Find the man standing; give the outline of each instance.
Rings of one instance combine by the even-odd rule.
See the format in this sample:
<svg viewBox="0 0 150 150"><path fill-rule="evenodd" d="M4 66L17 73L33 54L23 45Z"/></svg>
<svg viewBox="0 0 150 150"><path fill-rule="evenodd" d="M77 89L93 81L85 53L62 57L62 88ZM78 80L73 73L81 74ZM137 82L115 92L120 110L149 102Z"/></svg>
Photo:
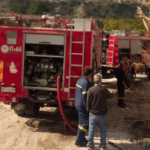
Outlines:
<svg viewBox="0 0 150 150"><path fill-rule="evenodd" d="M95 86L91 87L88 92L87 98L87 102L86 107L87 111L90 112L89 123L89 140L87 145L91 150L94 146L94 142L93 141L95 128L97 124L99 128L101 133L101 143L100 145L101 149L105 149L106 148L106 144L107 126L107 115L106 117L107 111L107 100L108 98L112 98L114 94L110 93L107 89L108 88L102 87L101 82L102 84L102 77L100 73L98 73L94 75L94 80Z"/></svg>
<svg viewBox="0 0 150 150"><path fill-rule="evenodd" d="M83 77L77 81L76 87L76 91L75 106L78 114L79 120L78 131L76 140L75 145L80 146L86 146L87 142L87 140L85 138L85 132L88 130L89 126L89 114L86 110L86 104L87 92L90 87L90 83L89 79L90 80L92 76L92 72L93 72L91 68L87 68L84 73L84 77Z"/></svg>
<svg viewBox="0 0 150 150"><path fill-rule="evenodd" d="M127 88L128 88L125 83L125 74L123 69L124 65L124 63L122 60L120 63L120 67L119 67L116 75L117 79L117 86L119 98L118 99L118 107L125 108L124 99L123 101L124 95L124 89Z"/></svg>

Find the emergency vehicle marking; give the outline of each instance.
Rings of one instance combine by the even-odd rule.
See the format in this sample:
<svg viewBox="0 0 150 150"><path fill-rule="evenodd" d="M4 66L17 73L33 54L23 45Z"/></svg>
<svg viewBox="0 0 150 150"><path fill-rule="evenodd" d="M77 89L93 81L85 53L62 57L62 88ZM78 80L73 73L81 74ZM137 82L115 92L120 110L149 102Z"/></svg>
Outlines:
<svg viewBox="0 0 150 150"><path fill-rule="evenodd" d="M0 61L0 82L3 82L3 61Z"/></svg>
<svg viewBox="0 0 150 150"><path fill-rule="evenodd" d="M83 127L79 125L78 124L78 128L83 131L86 132L88 132L86 131L88 130Z"/></svg>
<svg viewBox="0 0 150 150"><path fill-rule="evenodd" d="M76 86L82 89L82 88L83 87L78 84L76 84Z"/></svg>
<svg viewBox="0 0 150 150"><path fill-rule="evenodd" d="M1 47L1 51L4 53L8 53L9 49L10 48L6 45L2 45Z"/></svg>
<svg viewBox="0 0 150 150"><path fill-rule="evenodd" d="M3 53L14 52L21 52L21 50L22 52L21 47L17 46L16 47L12 46L2 45L1 50Z"/></svg>
<svg viewBox="0 0 150 150"><path fill-rule="evenodd" d="M87 94L87 91L83 91L82 94Z"/></svg>
<svg viewBox="0 0 150 150"><path fill-rule="evenodd" d="M11 66L10 64L9 69L12 74L16 74L18 71L14 63L15 62L11 62Z"/></svg>
<svg viewBox="0 0 150 150"><path fill-rule="evenodd" d="M21 52L21 47L18 47L18 45L15 49L14 46L9 46L9 52Z"/></svg>

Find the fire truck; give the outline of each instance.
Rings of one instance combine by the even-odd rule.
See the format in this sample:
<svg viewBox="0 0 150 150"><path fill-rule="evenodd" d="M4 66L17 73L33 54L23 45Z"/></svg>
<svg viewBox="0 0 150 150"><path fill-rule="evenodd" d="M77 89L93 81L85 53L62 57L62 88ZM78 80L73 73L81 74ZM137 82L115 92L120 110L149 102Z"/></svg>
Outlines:
<svg viewBox="0 0 150 150"><path fill-rule="evenodd" d="M113 31L108 31L103 34L103 53L102 60L103 68L102 66L103 77L106 78L110 78L114 77L115 74L119 65L120 60L125 62L125 66L124 68L126 80L125 81L127 86L130 87L132 86L135 80L137 72L138 73L145 73L148 75L148 79L150 79L150 37L143 36L138 32L125 32L124 30L120 31L121 30L117 30Z"/></svg>
<svg viewBox="0 0 150 150"><path fill-rule="evenodd" d="M65 19L61 19L53 17L45 16L40 17L24 16L16 14L0 14L0 90L0 100L6 103L11 103L11 108L19 115L34 115L38 114L40 107L48 106L53 107L59 107L63 118L66 124L74 131L76 131L70 124L66 118L64 112L63 107L67 106L74 107L75 105L75 87L77 80L83 76L84 70L88 67L92 67L96 71L101 67L102 63L102 22L94 20L93 18L89 19L75 19L71 21ZM32 22L41 22L40 27L33 27Z"/></svg>

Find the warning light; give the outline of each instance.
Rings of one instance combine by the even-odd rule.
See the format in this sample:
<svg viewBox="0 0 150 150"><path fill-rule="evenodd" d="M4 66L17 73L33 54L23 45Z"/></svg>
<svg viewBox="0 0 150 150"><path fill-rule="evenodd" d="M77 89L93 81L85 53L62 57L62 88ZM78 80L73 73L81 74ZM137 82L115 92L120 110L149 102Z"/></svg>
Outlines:
<svg viewBox="0 0 150 150"><path fill-rule="evenodd" d="M50 76L50 79L53 80L55 78L52 76Z"/></svg>
<svg viewBox="0 0 150 150"><path fill-rule="evenodd" d="M144 36L149 37L150 35L148 33Z"/></svg>

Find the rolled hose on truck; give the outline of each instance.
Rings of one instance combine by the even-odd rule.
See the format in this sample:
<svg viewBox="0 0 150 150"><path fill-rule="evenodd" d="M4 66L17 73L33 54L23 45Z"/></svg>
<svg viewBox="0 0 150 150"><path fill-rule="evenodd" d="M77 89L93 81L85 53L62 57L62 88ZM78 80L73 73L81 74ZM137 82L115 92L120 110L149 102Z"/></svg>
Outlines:
<svg viewBox="0 0 150 150"><path fill-rule="evenodd" d="M73 127L71 125L67 119L65 115L61 100L61 89L60 91L61 87L60 80L61 80L61 76L59 75L57 78L57 97L59 105L59 106L61 113L63 119L65 123L73 132L77 133L77 130Z"/></svg>

